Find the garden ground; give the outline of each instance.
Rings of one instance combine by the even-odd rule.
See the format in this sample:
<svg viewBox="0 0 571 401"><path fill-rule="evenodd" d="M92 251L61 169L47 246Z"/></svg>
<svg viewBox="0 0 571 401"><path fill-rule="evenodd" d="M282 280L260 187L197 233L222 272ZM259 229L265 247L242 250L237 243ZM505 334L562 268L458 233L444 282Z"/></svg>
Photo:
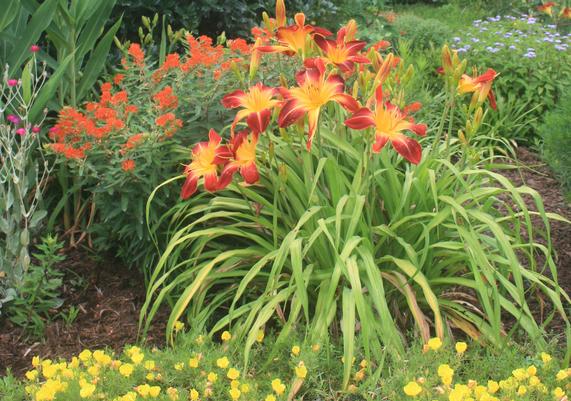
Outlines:
<svg viewBox="0 0 571 401"><path fill-rule="evenodd" d="M145 288L139 284L143 281L135 271L116 267L119 263L110 258L95 262L84 250L75 250L70 253L66 262L62 263L61 268L66 270L66 283L64 291L66 305L75 305L79 310L77 318L68 326L61 318L49 324L43 342L25 341L22 329L5 322L0 330L0 375L4 375L9 367L14 375L21 377L30 367L30 360L33 355L40 355L44 358L70 357L77 354L84 348L93 349L110 348L118 352L127 344L134 344L137 340L139 310L145 299ZM566 200L558 182L551 171L534 152L520 146L517 150L517 159L521 168L500 172L517 185L525 184L541 193L546 211L558 214L571 221L571 205ZM571 225L553 220L551 225L553 246L558 256L557 262L559 283L566 292L571 293ZM164 345L164 330L168 312L164 310L155 320L146 340L147 345ZM565 329L556 321L549 327L553 331L560 333ZM72 281L80 276L84 278L81 285L72 285ZM527 203L530 210L534 209L533 201L529 199Z"/></svg>

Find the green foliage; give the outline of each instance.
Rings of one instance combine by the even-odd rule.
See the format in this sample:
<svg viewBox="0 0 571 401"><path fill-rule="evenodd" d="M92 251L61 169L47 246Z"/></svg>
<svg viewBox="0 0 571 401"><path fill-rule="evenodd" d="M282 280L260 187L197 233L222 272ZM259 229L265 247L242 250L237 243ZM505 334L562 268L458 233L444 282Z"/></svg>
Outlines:
<svg viewBox="0 0 571 401"><path fill-rule="evenodd" d="M393 27L397 35L409 41L415 47L425 48L432 46L439 48L451 37L451 31L447 25L435 19L429 19L410 14L405 14L397 16Z"/></svg>
<svg viewBox="0 0 571 401"><path fill-rule="evenodd" d="M61 253L63 242L58 242L56 236L47 235L37 247L38 251L33 255L35 259L26 274L21 285L18 289L18 296L7 305L7 314L13 323L24 328L32 336L40 337L44 334L45 322L50 320L56 310L62 307L63 301L60 297L61 286L64 273L56 265L66 259Z"/></svg>
<svg viewBox="0 0 571 401"><path fill-rule="evenodd" d="M8 0L8 7L11 11L0 26L2 34L0 38L0 61L9 65L11 74L19 71L31 45L46 42L37 56L47 63L55 72L46 85L32 112L33 118L38 118L46 105L51 111L65 104L77 105L88 95L91 88L104 69L113 38L121 23L121 17L107 30L103 29L109 18L116 0L77 0L71 1L47 0L43 2L30 1Z"/></svg>
<svg viewBox="0 0 571 401"><path fill-rule="evenodd" d="M231 368L239 371L238 386L240 393L239 400L249 401L272 400L271 394L277 399L329 400L334 401L396 400L410 399L403 392L403 388L410 380L418 380L423 388L420 400L449 401L450 392L443 388L438 372L440 366L445 363L454 371L452 387L468 386L470 382L477 382L480 395L491 380L497 383L504 380L506 385L514 381L519 385L513 388L505 385L494 395L510 400L520 384L527 387L527 394L515 398L521 401L543 401L557 387L565 388L570 379L563 377L566 365L559 359L557 344L549 344L553 355L539 354L533 342L522 346L512 343L496 352L470 341L464 354L455 353L454 344L446 343L437 351L423 352L422 345L416 342L407 351L403 360L392 360L388 358L379 365L357 354L351 370L352 376L350 391L341 391L342 369L342 352L338 343L322 344L318 349L302 342L298 335L292 335L276 346L271 332L267 332L265 338L253 348L252 363L246 369L241 365L239 357L243 343L233 341L221 344L190 333L178 333L174 347L161 350L126 346L122 353L98 350L89 350L72 360L37 360L38 367L27 372L28 378L16 379L10 374L0 379L0 396L3 401L28 401L42 398L36 395L46 394L40 390L49 386L39 372L58 363L67 368L67 377L57 372L52 379L67 383L65 388L58 387L54 394L55 401L82 399L80 389L93 390L91 398L101 398L106 400L151 399L159 401L188 400L190 391L195 390L200 400L210 390L209 400L226 401L230 399L231 380L227 376ZM535 375L545 387L545 392L529 383L527 378L517 381L512 372L528 370L535 369ZM161 387L157 397L144 397L136 394L143 384ZM81 380L84 375L94 375L85 371L91 366L98 366L96 383ZM277 395L270 383L278 378L285 387L285 394ZM296 377L295 369L302 361L307 371L305 378ZM228 367L222 368L217 365L217 359L228 358ZM127 376L121 374L125 367L133 369ZM199 368L191 368L188 363L193 360ZM104 359L110 360L112 364L97 364ZM133 362L134 356L143 359L138 363ZM476 393L474 386L470 386L472 394ZM547 362L542 358L552 358Z"/></svg>
<svg viewBox="0 0 571 401"><path fill-rule="evenodd" d="M547 111L551 110L569 87L571 80L571 54L568 49L571 44L571 37L558 32L553 25L542 25L536 18L499 16L489 20L475 21L470 29L460 32L454 42L459 52L469 55L481 69L492 68L499 72L497 90L498 94L507 100L501 106L508 107L514 110L503 110L499 112L514 116L502 121L496 120L500 124L496 128L502 136L526 145L535 144L542 139L537 136L537 130ZM512 126L517 120L517 127ZM519 119L515 116L526 116Z"/></svg>
<svg viewBox="0 0 571 401"><path fill-rule="evenodd" d="M539 135L543 142L542 152L544 158L558 176L568 194L571 195L571 132L569 128L571 125L571 95L568 93L559 101L554 110L546 114L545 121L539 128Z"/></svg>
<svg viewBox="0 0 571 401"><path fill-rule="evenodd" d="M0 307L14 298L25 277L30 264L29 248L37 231L47 214L44 202L44 193L52 167L45 157L40 134L43 118L32 118L31 113L43 92L48 69L39 67L34 55L27 63L21 79L15 79L8 72L8 68L4 71L0 85L0 172Z"/></svg>

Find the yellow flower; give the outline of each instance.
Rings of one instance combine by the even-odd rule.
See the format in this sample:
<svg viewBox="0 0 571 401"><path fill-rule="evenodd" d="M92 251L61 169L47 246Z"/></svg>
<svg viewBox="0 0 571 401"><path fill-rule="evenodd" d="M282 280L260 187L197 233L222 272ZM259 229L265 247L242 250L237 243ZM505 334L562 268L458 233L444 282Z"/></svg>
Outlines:
<svg viewBox="0 0 571 401"><path fill-rule="evenodd" d="M147 381L151 381L155 380L155 374L150 372L148 373L147 373L145 377Z"/></svg>
<svg viewBox="0 0 571 401"><path fill-rule="evenodd" d="M444 385L449 385L452 383L453 376L454 374L454 370L450 368L451 367L447 364L441 364L438 368L438 375L441 379Z"/></svg>
<svg viewBox="0 0 571 401"><path fill-rule="evenodd" d="M230 387L233 388L239 388L240 384L241 383L237 380L232 380L230 384Z"/></svg>
<svg viewBox="0 0 571 401"><path fill-rule="evenodd" d="M265 336L265 334L263 330L259 330L257 334L256 341L260 343L262 342Z"/></svg>
<svg viewBox="0 0 571 401"><path fill-rule="evenodd" d="M100 350L97 350L93 352L93 359L100 364L104 366L111 364L112 358L104 352Z"/></svg>
<svg viewBox="0 0 571 401"><path fill-rule="evenodd" d="M318 352L320 350L320 346L319 344L316 344L312 345L312 351L314 352Z"/></svg>
<svg viewBox="0 0 571 401"><path fill-rule="evenodd" d="M158 394L159 396L161 390L160 386L151 386L149 389L149 395L154 398L158 397Z"/></svg>
<svg viewBox="0 0 571 401"><path fill-rule="evenodd" d="M40 360L39 356L34 356L32 359L32 365L35 369L36 368L40 365Z"/></svg>
<svg viewBox="0 0 571 401"><path fill-rule="evenodd" d="M135 392L131 391L130 391L120 398L121 401L136 401L137 395Z"/></svg>
<svg viewBox="0 0 571 401"><path fill-rule="evenodd" d="M196 357L192 357L194 358L190 358L188 364L190 368L198 368L199 366L199 359Z"/></svg>
<svg viewBox="0 0 571 401"><path fill-rule="evenodd" d="M521 385L518 387L517 394L521 396L522 396L526 394L527 392L527 388L525 386Z"/></svg>
<svg viewBox="0 0 571 401"><path fill-rule="evenodd" d="M80 388L80 397L83 398L87 398L91 396L95 391L96 387L94 384L88 383L84 383Z"/></svg>
<svg viewBox="0 0 571 401"><path fill-rule="evenodd" d="M554 389L552 393L558 400L562 399L565 395L565 392L560 388L562 387L558 387Z"/></svg>
<svg viewBox="0 0 571 401"><path fill-rule="evenodd" d="M428 348L433 351L437 351L442 346L442 342L440 338L436 337L430 339L427 344Z"/></svg>
<svg viewBox="0 0 571 401"><path fill-rule="evenodd" d="M178 391L176 388L170 387L168 388L167 388L166 392L170 400L175 401L177 401L179 398Z"/></svg>
<svg viewBox="0 0 571 401"><path fill-rule="evenodd" d="M291 350L291 352L294 356L298 356L300 354L300 350L301 351L299 346L295 345L294 345Z"/></svg>
<svg viewBox="0 0 571 401"><path fill-rule="evenodd" d="M156 366L155 361L151 360L149 360L144 363L144 368L147 370L154 370Z"/></svg>
<svg viewBox="0 0 571 401"><path fill-rule="evenodd" d="M568 375L567 370L559 370L556 375L556 379L559 381L562 381L566 379Z"/></svg>
<svg viewBox="0 0 571 401"><path fill-rule="evenodd" d="M282 395L285 391L286 387L281 381L279 378L275 378L277 379L272 380L271 385L272 388L277 395Z"/></svg>
<svg viewBox="0 0 571 401"><path fill-rule="evenodd" d="M189 393L189 396L190 400L195 401L199 399L199 393L196 389L192 388Z"/></svg>
<svg viewBox="0 0 571 401"><path fill-rule="evenodd" d="M204 337L201 335L200 335L196 338L195 342L199 345L202 345L204 342Z"/></svg>
<svg viewBox="0 0 571 401"><path fill-rule="evenodd" d="M95 365L88 367L87 371L91 376L95 377L99 376L100 370L99 366Z"/></svg>
<svg viewBox="0 0 571 401"><path fill-rule="evenodd" d="M185 365L184 364L183 362L179 362L174 365L175 370L179 371L183 370Z"/></svg>
<svg viewBox="0 0 571 401"><path fill-rule="evenodd" d="M364 369L360 369L360 370L356 372L354 377L355 381L362 381L365 377L365 371Z"/></svg>
<svg viewBox="0 0 571 401"><path fill-rule="evenodd" d="M364 369L367 368L368 364L367 360L363 359L360 363L360 367Z"/></svg>
<svg viewBox="0 0 571 401"><path fill-rule="evenodd" d="M276 397L272 394L270 394L265 397L264 401L276 401Z"/></svg>
<svg viewBox="0 0 571 401"><path fill-rule="evenodd" d="M540 356L544 364L548 364L552 359L551 355L547 353L543 352L541 352Z"/></svg>
<svg viewBox="0 0 571 401"><path fill-rule="evenodd" d="M535 376L537 372L537 368L533 365L532 365L528 367L526 371L527 371L527 373L531 378L531 376Z"/></svg>
<svg viewBox="0 0 571 401"><path fill-rule="evenodd" d="M231 388L233 389L229 390L229 393L232 399L232 400L236 400L240 397L241 393L241 391L240 390L236 388Z"/></svg>
<svg viewBox="0 0 571 401"><path fill-rule="evenodd" d="M245 394L249 392L250 390L250 388L248 384L244 383L245 384L241 384L240 388L241 392Z"/></svg>
<svg viewBox="0 0 571 401"><path fill-rule="evenodd" d="M221 336L221 339L226 342L227 341L229 341L232 337L231 333L228 331L224 331Z"/></svg>
<svg viewBox="0 0 571 401"><path fill-rule="evenodd" d="M133 365L126 363L124 364L122 364L119 368L119 373L124 376L127 377L129 377L132 373L134 369Z"/></svg>
<svg viewBox="0 0 571 401"><path fill-rule="evenodd" d="M227 373L227 377L232 380L235 380L239 378L240 374L240 372L236 369L234 368L230 368Z"/></svg>
<svg viewBox="0 0 571 401"><path fill-rule="evenodd" d="M35 381L38 376L39 372L38 371L34 369L34 370L27 371L25 374L26 378L30 381Z"/></svg>
<svg viewBox="0 0 571 401"><path fill-rule="evenodd" d="M404 386L403 390L405 394L411 397L415 397L422 392L422 388L414 381L410 381L407 385Z"/></svg>
<svg viewBox="0 0 571 401"><path fill-rule="evenodd" d="M217 359L216 364L218 367L224 369L228 367L230 362L229 361L227 357L225 357Z"/></svg>
<svg viewBox="0 0 571 401"><path fill-rule="evenodd" d="M149 385L145 383L145 384L135 387L135 389L139 395L140 395L144 398L146 398L149 394L150 390L150 386Z"/></svg>
<svg viewBox="0 0 571 401"><path fill-rule="evenodd" d="M500 387L497 381L489 380L487 385L488 391L489 393L494 394L498 391Z"/></svg>
<svg viewBox="0 0 571 401"><path fill-rule="evenodd" d="M177 333L182 330L184 329L184 323L179 321L176 321L174 324L174 332Z"/></svg>
<svg viewBox="0 0 571 401"><path fill-rule="evenodd" d="M532 386L538 386L540 383L540 379L536 376L532 376L529 380L529 384Z"/></svg>
<svg viewBox="0 0 571 401"><path fill-rule="evenodd" d="M215 383L217 381L218 375L216 373L212 372L210 372L207 377L207 380L212 383Z"/></svg>
<svg viewBox="0 0 571 401"><path fill-rule="evenodd" d="M456 352L460 354L463 354L467 349L467 344L464 342L457 342L455 345Z"/></svg>
<svg viewBox="0 0 571 401"><path fill-rule="evenodd" d="M138 364L143 361L144 357L144 354L139 352L137 352L130 355L130 357L133 363Z"/></svg>
<svg viewBox="0 0 571 401"><path fill-rule="evenodd" d="M301 379L305 379L307 375L307 369L305 366L303 361L301 361L295 369L296 376Z"/></svg>
<svg viewBox="0 0 571 401"><path fill-rule="evenodd" d="M512 374L515 379L519 381L525 380L528 376L528 374L526 370L522 368L519 368L512 371Z"/></svg>
<svg viewBox="0 0 571 401"><path fill-rule="evenodd" d="M87 349L85 349L78 355L79 359L83 362L87 362L91 359L92 355L91 351Z"/></svg>

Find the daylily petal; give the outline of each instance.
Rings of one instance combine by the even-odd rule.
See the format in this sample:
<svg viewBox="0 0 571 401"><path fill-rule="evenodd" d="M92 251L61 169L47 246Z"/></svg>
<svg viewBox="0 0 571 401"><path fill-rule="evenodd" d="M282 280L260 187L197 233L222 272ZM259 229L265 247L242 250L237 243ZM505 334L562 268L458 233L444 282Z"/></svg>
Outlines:
<svg viewBox="0 0 571 401"><path fill-rule="evenodd" d="M381 135L377 134L375 140L376 138L374 145L373 143L372 149L374 153L379 153L383 148L388 141L389 139L390 138L386 135Z"/></svg>
<svg viewBox="0 0 571 401"><path fill-rule="evenodd" d="M240 173L244 179L245 182L249 184L253 184L259 181L259 173L255 162L250 162L250 163L243 165L240 169Z"/></svg>
<svg viewBox="0 0 571 401"><path fill-rule="evenodd" d="M244 91L240 90L236 90L232 92L231 93L224 96L221 101L222 105L226 108L235 108L241 106L243 102L245 95Z"/></svg>
<svg viewBox="0 0 571 401"><path fill-rule="evenodd" d="M316 131L319 117L320 109L321 108L317 108L312 110L308 111L308 131L307 150L310 150L311 148L313 137Z"/></svg>
<svg viewBox="0 0 571 401"><path fill-rule="evenodd" d="M369 109L365 108L361 108L356 112L349 118L343 123L350 128L359 130L367 128L375 125L374 115Z"/></svg>
<svg viewBox="0 0 571 401"><path fill-rule="evenodd" d="M266 109L256 113L250 113L247 118L247 123L253 132L258 133L265 131L270 121L271 113L270 109Z"/></svg>
<svg viewBox="0 0 571 401"><path fill-rule="evenodd" d="M185 200L192 196L196 191L197 189L198 177L191 172L191 173L188 174L184 183L181 190L180 196L182 200Z"/></svg>
<svg viewBox="0 0 571 401"><path fill-rule="evenodd" d="M391 142L396 151L404 157L405 159L414 164L418 164L420 162L422 155L422 150L420 144L415 140L402 134L394 138L391 138Z"/></svg>
<svg viewBox="0 0 571 401"><path fill-rule="evenodd" d="M286 102L282 108L278 117L278 123L279 127L283 128L288 126L299 120L305 114L306 110L302 104L296 99L291 99Z"/></svg>
<svg viewBox="0 0 571 401"><path fill-rule="evenodd" d="M218 178L216 173L211 173L209 174L205 174L204 177L204 188L209 192L214 192L218 190L219 188L218 182Z"/></svg>
<svg viewBox="0 0 571 401"><path fill-rule="evenodd" d="M358 110L360 106L358 102L350 95L345 93L341 93L333 96L332 99L338 103L343 107L349 111L354 112Z"/></svg>

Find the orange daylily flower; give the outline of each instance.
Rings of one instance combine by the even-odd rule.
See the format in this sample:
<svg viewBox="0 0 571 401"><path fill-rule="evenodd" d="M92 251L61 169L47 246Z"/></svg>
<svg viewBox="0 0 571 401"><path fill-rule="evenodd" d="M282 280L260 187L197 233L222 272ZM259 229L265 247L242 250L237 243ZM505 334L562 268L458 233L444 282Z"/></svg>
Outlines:
<svg viewBox="0 0 571 401"><path fill-rule="evenodd" d="M278 125L283 128L288 126L299 120L307 113L309 127L307 145L308 151L311 148L312 140L316 130L321 107L325 105L330 101L334 101L340 104L346 109L352 111L356 111L359 107L359 103L352 97L344 92L344 80L337 74L325 75L325 63L319 58L314 59L308 59L304 62L306 68L300 71L296 75L296 80L299 86L288 90L283 87L281 91L286 101L282 108L278 118Z"/></svg>
<svg viewBox="0 0 571 401"><path fill-rule="evenodd" d="M561 17L567 19L571 19L571 7L565 7L561 10L560 15Z"/></svg>
<svg viewBox="0 0 571 401"><path fill-rule="evenodd" d="M327 62L335 65L342 71L349 74L353 72L354 68L354 63L361 63L366 64L370 63L370 59L358 53L366 46L366 42L356 40L346 41L347 27L343 27L338 31L336 39L337 40L327 39L320 35L315 35L314 40L324 53L324 58Z"/></svg>
<svg viewBox="0 0 571 401"><path fill-rule="evenodd" d="M469 93L474 93L472 100L472 104L473 106L478 103L483 103L487 97L490 101L490 105L495 111L497 107L494 94L491 88L492 83L496 76L498 75L495 70L489 68L486 72L479 76L473 77L463 74L458 84L458 91L460 94Z"/></svg>
<svg viewBox="0 0 571 401"><path fill-rule="evenodd" d="M310 34L317 34L325 36L331 35L331 33L325 29L309 25L305 25L305 15L302 13L297 13L294 18L294 19L297 24L285 27L279 27L276 34L278 41L277 45L262 46L258 47L258 51L271 53L273 52L284 53L291 56L297 54L301 54L305 59L307 38Z"/></svg>
<svg viewBox="0 0 571 401"><path fill-rule="evenodd" d="M236 115L232 127L232 133L238 122L245 118L247 119L247 124L253 132L258 133L265 131L269 123L271 116L271 110L280 102L273 98L277 93L276 89L264 86L261 82L254 86L246 93L241 90L237 90L223 97L221 102L224 107L229 108L243 107Z"/></svg>
<svg viewBox="0 0 571 401"><path fill-rule="evenodd" d="M554 15L553 14L553 7L556 6L556 3L551 1L538 6L537 5L537 10L550 16Z"/></svg>
<svg viewBox="0 0 571 401"><path fill-rule="evenodd" d="M212 192L223 189L229 182L225 186L218 176L218 166L227 164L232 154L229 148L225 145L221 145L222 138L212 128L209 133L209 141L196 144L192 150L192 162L185 167L186 179L182 187L180 196L183 200L188 198L196 192L199 178L204 177L204 187L207 191Z"/></svg>
<svg viewBox="0 0 571 401"><path fill-rule="evenodd" d="M421 161L422 151L421 146L416 140L405 135L403 131L411 131L420 136L425 136L427 128L425 124L416 124L413 118L388 101L384 102L383 99L382 87L378 85L375 95L375 109L373 111L368 108L362 108L345 121L345 125L353 129L360 130L370 127L375 127L376 139L373 145L373 152L379 153L389 140L394 149L407 160L413 164L417 164ZM412 109L419 108L419 104L415 104Z"/></svg>
<svg viewBox="0 0 571 401"><path fill-rule="evenodd" d="M255 184L259 179L259 174L256 163L256 148L259 135L255 131L249 136L249 130L243 130L235 135L232 139L230 147L233 153L233 160L227 164L221 174L221 180L226 186L231 181L234 173L238 171L247 184Z"/></svg>

